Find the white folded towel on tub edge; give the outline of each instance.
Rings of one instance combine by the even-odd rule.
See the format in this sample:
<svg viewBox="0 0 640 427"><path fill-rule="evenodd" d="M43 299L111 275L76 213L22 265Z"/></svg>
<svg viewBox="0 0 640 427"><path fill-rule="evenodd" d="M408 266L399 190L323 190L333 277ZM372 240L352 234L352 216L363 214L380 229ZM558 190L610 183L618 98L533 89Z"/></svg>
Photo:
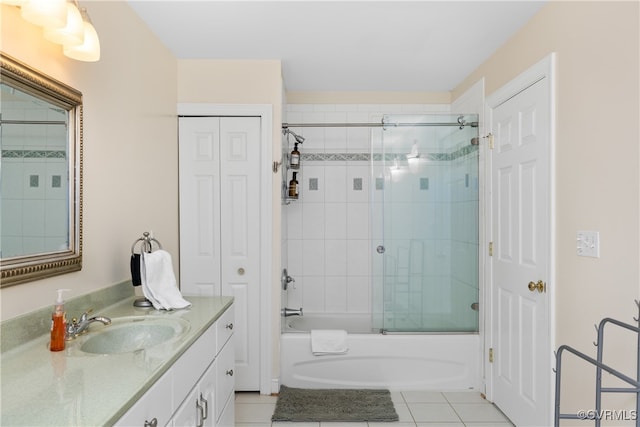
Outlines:
<svg viewBox="0 0 640 427"><path fill-rule="evenodd" d="M311 348L312 354L317 356L328 355L346 354L348 350L347 343L347 332L344 330L311 330Z"/></svg>

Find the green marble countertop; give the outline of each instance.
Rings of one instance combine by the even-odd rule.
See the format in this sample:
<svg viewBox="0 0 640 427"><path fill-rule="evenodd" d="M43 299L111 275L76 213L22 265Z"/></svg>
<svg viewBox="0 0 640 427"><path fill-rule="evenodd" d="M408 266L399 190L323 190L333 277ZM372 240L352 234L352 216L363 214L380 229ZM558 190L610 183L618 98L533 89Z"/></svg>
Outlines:
<svg viewBox="0 0 640 427"><path fill-rule="evenodd" d="M3 352L0 359L1 405L0 426L24 425L87 426L110 425L116 422L180 356L232 303L232 297L196 297L188 296L187 300L193 304L189 309L167 311L133 308L134 296L92 313L115 318L126 316L149 316L167 318L180 318L190 322L189 330L177 340L136 352L107 355L87 354L77 350L83 339L68 342L65 351L53 352L48 350L49 335L43 335ZM109 327L94 322L88 330L96 329Z"/></svg>

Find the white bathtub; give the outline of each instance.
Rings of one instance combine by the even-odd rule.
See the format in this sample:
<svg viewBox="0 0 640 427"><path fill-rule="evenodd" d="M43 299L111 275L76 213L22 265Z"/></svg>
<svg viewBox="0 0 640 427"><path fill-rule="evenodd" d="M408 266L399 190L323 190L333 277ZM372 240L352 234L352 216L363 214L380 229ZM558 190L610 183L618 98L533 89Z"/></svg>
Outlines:
<svg viewBox="0 0 640 427"><path fill-rule="evenodd" d="M393 391L406 390L480 390L481 381L480 360L480 340L478 334L393 334L365 333L371 330L368 317L350 317L342 318L314 316L288 317L281 338L281 383L290 387L311 388L387 388ZM347 329L349 353L343 355L314 356L311 352L309 329Z"/></svg>

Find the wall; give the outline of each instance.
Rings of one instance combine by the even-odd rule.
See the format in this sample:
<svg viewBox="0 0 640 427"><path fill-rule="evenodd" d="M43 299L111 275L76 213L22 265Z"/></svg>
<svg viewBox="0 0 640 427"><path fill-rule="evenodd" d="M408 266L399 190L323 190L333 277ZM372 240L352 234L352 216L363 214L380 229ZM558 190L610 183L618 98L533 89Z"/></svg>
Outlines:
<svg viewBox="0 0 640 427"><path fill-rule="evenodd" d="M0 289L1 309L0 319L4 320L52 304L56 288L71 288L70 297L91 292L130 279L129 266L130 246L143 232L151 229L167 250L174 254L178 252L177 207L176 112L177 82L176 61L168 50L156 39L125 2L91 2L86 5L100 38L102 55L99 62L91 63L78 62L64 57L60 46L44 40L41 29L22 20L17 7L1 5L1 25L0 49L5 53L81 91L84 102L84 152L83 269L79 272ZM173 257L174 266L177 270L177 256Z"/></svg>
<svg viewBox="0 0 640 427"><path fill-rule="evenodd" d="M484 76L487 96L551 52L557 52L556 127L556 232L554 237L557 253L555 279L549 284L556 297L556 345L568 344L595 356L593 325L609 315L631 324L638 311L633 300L640 298L639 247L639 140L639 82L640 4L636 2L550 2L512 38L453 91L454 100L471 85ZM573 361L563 371L563 410L593 407L593 372ZM605 361L621 368L635 377L635 339L628 335L611 334L605 348ZM601 255L598 259L577 257L575 244L577 230L596 230L600 232Z"/></svg>
<svg viewBox="0 0 640 427"><path fill-rule="evenodd" d="M234 104L272 104L273 118L272 159L280 159L283 87L281 65L280 61L272 60L230 60L182 59L178 62L178 94L177 98L179 103ZM272 277L262 283L270 288L273 296L271 312L272 368L272 378L279 377L280 294L281 245L279 237L281 228L280 209L280 173L273 174L272 223L273 248L272 253Z"/></svg>

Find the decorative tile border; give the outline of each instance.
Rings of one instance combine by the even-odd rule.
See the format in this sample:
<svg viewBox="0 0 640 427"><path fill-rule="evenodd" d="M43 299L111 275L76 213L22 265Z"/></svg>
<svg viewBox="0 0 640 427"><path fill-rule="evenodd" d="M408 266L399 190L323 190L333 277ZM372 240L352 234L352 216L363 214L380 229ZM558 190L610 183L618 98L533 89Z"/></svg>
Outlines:
<svg viewBox="0 0 640 427"><path fill-rule="evenodd" d="M66 151L62 150L2 150L1 155L4 158L47 158L66 159Z"/></svg>
<svg viewBox="0 0 640 427"><path fill-rule="evenodd" d="M384 156L384 161L403 160L407 160L406 154L383 153L374 153L373 156L369 153L301 153L302 160L309 161L371 161L372 157L374 161L382 161ZM421 154L420 158L426 159L432 161L451 161L468 155L474 152L478 151L478 146L466 145L450 153L431 153Z"/></svg>

